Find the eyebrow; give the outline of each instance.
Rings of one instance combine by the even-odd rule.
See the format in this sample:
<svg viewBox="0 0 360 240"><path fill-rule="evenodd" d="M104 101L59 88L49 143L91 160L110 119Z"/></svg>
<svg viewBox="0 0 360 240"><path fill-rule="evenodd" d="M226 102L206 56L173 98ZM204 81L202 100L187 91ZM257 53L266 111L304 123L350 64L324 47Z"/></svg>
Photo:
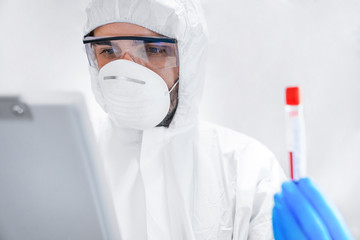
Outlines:
<svg viewBox="0 0 360 240"><path fill-rule="evenodd" d="M111 42L109 41L103 41L99 42L94 42L91 44L98 45L103 45L112 46Z"/></svg>

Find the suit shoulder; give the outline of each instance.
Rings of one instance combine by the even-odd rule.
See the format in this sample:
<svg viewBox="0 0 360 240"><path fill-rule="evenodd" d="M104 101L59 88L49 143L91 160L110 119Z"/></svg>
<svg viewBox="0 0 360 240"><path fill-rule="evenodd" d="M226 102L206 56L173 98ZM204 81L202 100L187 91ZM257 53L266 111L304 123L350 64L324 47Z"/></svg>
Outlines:
<svg viewBox="0 0 360 240"><path fill-rule="evenodd" d="M259 154L261 153L267 155L273 156L272 152L263 144L254 138L249 136L245 134L226 127L203 121L199 125L199 134L200 140L208 141L212 143L209 144L213 144L217 143L224 152L229 152L233 151L246 153L244 152L254 151Z"/></svg>

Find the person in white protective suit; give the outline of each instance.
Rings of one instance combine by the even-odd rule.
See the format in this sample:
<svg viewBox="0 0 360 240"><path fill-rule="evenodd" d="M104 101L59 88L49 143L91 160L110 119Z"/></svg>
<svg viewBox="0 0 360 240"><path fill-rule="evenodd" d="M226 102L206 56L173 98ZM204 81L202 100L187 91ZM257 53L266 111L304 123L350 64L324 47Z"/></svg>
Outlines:
<svg viewBox="0 0 360 240"><path fill-rule="evenodd" d="M203 122L198 119L198 108L204 82L205 54L207 39L207 30L203 14L198 1L192 0L92 0L87 9L87 21L84 34L84 41L89 59L93 92L98 102L109 117L100 137L99 142L116 207L119 227L122 239L127 240L208 240L273 239L271 216L274 195L280 188L281 183L285 178L282 170L272 153L260 143L249 137L234 131Z"/></svg>

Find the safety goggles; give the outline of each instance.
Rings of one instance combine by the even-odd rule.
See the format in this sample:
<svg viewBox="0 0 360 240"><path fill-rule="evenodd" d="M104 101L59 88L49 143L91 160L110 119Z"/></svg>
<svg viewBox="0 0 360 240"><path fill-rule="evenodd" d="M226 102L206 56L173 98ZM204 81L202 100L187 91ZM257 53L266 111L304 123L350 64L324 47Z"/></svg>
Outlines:
<svg viewBox="0 0 360 240"><path fill-rule="evenodd" d="M178 66L178 59L177 40L170 38L153 37L131 36L107 37L96 37L86 36L83 41L85 45L86 50L89 62L90 65L99 69L106 64L117 59L124 59L131 60L135 62L151 69L164 69L173 68Z"/></svg>

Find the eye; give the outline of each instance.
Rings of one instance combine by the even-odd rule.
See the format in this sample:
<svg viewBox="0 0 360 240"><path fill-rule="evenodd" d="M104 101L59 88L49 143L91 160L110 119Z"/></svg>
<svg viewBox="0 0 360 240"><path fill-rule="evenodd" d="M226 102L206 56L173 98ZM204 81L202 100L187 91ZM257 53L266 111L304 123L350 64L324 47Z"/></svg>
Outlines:
<svg viewBox="0 0 360 240"><path fill-rule="evenodd" d="M154 46L147 46L146 48L146 52L151 55L157 55L161 56L166 55L167 51L166 47Z"/></svg>
<svg viewBox="0 0 360 240"><path fill-rule="evenodd" d="M99 54L102 55L113 55L114 53L114 49L112 48L104 48L106 49L102 49Z"/></svg>
<svg viewBox="0 0 360 240"><path fill-rule="evenodd" d="M96 53L98 60L98 61L102 59L105 60L112 60L117 58L117 57L120 53L117 49L111 46L101 46L103 47L99 47L96 51Z"/></svg>

